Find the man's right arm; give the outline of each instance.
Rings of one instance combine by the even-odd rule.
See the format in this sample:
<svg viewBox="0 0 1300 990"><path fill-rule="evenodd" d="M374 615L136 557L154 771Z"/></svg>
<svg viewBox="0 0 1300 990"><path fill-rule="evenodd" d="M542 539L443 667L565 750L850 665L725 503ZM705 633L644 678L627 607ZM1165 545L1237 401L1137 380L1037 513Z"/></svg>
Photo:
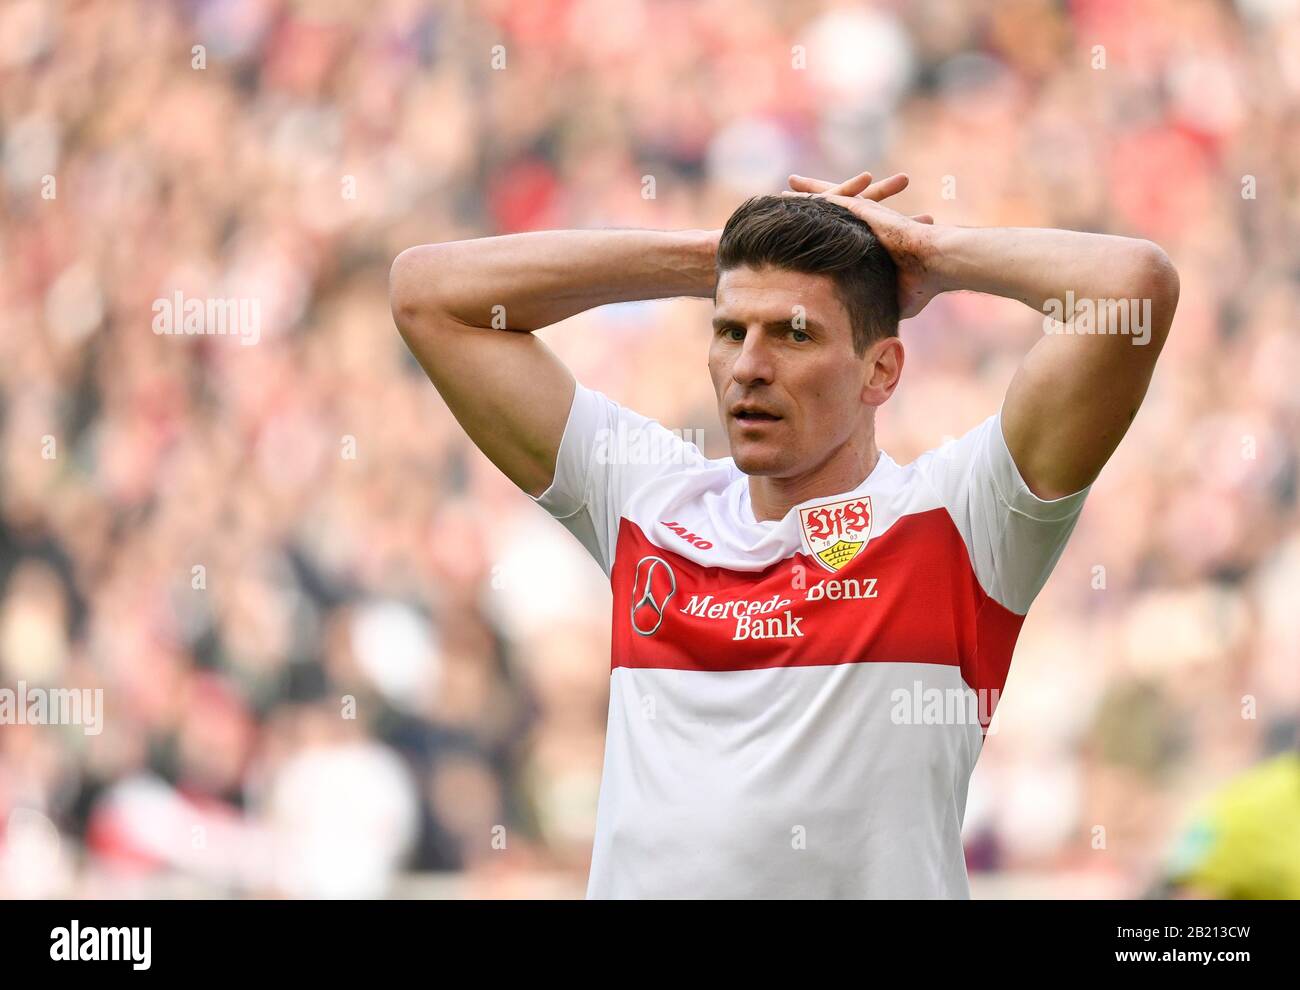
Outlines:
<svg viewBox="0 0 1300 990"><path fill-rule="evenodd" d="M617 302L686 296L712 296L715 283L715 258L720 231L575 230L536 232L411 247L396 258L390 274L390 303L399 332L464 430L484 454L521 489L536 498L550 486L575 389L574 376L532 331L598 306Z"/></svg>

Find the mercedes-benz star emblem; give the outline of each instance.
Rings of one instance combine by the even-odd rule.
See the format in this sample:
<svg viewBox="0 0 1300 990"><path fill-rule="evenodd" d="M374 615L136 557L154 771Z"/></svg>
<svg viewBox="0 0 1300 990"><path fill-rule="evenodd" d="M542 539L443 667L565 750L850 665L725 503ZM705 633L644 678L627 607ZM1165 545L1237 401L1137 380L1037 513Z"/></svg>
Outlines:
<svg viewBox="0 0 1300 990"><path fill-rule="evenodd" d="M642 636L652 636L662 624L668 603L677 590L675 574L669 564L659 556L645 556L639 561L636 568L632 592L631 623L634 630ZM656 575L659 575L658 585L656 589Z"/></svg>

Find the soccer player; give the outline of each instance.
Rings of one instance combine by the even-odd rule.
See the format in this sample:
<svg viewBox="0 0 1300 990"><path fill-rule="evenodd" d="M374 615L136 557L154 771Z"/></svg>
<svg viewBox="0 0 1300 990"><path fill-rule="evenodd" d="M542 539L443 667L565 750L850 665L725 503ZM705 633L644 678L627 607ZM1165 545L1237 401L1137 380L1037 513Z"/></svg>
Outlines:
<svg viewBox="0 0 1300 990"><path fill-rule="evenodd" d="M606 748L588 897L969 897L960 833L968 783L1026 611L1057 561L1091 485L1136 415L1174 314L1179 281L1164 251L1144 240L1058 230L958 228L900 214L879 202L907 186L903 174L876 183L867 172L838 185L792 176L790 192L746 201L720 231L549 231L413 247L398 256L391 273L391 303L399 331L470 438L500 470L573 533L610 577L613 594L612 667ZM941 292L963 289L1006 296L1063 319L1029 349L1000 407L963 436L901 466L878 446L874 416L898 385L905 360L897 326ZM708 367L732 456L712 461L668 430L576 381L533 331L602 304L676 296L712 297L714 308Z"/></svg>

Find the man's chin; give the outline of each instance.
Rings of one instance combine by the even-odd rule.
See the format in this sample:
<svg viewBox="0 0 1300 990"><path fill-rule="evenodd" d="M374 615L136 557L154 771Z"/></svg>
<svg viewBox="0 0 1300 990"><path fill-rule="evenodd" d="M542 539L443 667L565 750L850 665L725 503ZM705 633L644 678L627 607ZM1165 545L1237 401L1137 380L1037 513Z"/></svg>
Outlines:
<svg viewBox="0 0 1300 990"><path fill-rule="evenodd" d="M768 476L786 473L789 466L789 451L774 446L741 444L732 446L732 457L737 467L744 473L751 476Z"/></svg>

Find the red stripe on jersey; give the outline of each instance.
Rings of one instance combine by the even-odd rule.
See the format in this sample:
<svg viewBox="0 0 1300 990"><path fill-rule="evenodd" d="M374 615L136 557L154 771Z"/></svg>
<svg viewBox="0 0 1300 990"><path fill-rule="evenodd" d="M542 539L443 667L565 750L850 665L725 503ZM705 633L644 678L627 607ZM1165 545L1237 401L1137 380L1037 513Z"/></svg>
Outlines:
<svg viewBox="0 0 1300 990"><path fill-rule="evenodd" d="M613 595L612 667L721 671L868 662L920 662L959 666L968 688L1002 690L1023 618L992 599L979 584L961 536L944 508L904 515L882 535L873 537L847 566L833 573L802 552L754 573L705 566L651 542L638 525L621 519L611 580Z"/></svg>

